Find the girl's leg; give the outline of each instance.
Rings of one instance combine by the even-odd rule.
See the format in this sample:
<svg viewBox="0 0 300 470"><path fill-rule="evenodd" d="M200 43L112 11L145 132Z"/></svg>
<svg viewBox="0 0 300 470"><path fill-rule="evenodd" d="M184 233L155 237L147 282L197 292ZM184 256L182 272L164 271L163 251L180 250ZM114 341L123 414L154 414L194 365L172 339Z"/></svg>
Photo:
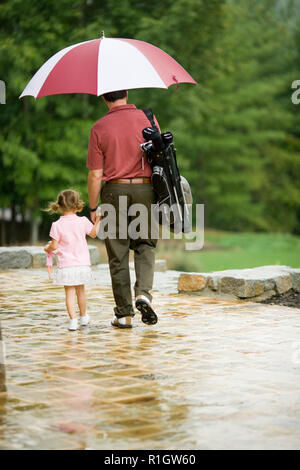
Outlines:
<svg viewBox="0 0 300 470"><path fill-rule="evenodd" d="M66 295L66 305L67 309L70 319L72 319L76 318L76 286L64 286Z"/></svg>
<svg viewBox="0 0 300 470"><path fill-rule="evenodd" d="M75 286L77 298L77 300L80 312L80 316L85 316L86 314L86 301L85 286L83 285L77 285L79 286Z"/></svg>

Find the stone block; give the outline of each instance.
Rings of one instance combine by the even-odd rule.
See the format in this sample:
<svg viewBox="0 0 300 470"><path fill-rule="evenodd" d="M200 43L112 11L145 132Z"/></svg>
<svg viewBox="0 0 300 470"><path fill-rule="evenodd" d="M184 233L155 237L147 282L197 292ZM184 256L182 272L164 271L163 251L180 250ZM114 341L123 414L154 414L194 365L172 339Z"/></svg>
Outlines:
<svg viewBox="0 0 300 470"><path fill-rule="evenodd" d="M46 254L42 246L25 246L21 247L0 247L0 269L11 269L22 268L20 269L29 268L44 268L46 265ZM91 262L92 265L99 264L100 260L99 251L97 247L93 245L89 245L89 250ZM53 255L53 265L55 266L57 263L57 257Z"/></svg>
<svg viewBox="0 0 300 470"><path fill-rule="evenodd" d="M208 285L213 291L217 291L221 294L227 294L232 295L239 298L248 298L263 294L264 290L272 288L273 283L266 283L260 279L251 279L243 278L241 273L240 277L236 276L228 276L224 275L223 277L211 276L208 281Z"/></svg>
<svg viewBox="0 0 300 470"><path fill-rule="evenodd" d="M262 294L255 297L250 297L246 299L242 299L245 300L257 302L261 302L260 301L266 300L273 297L273 296L277 295L277 291L273 289L271 289L264 291Z"/></svg>
<svg viewBox="0 0 300 470"><path fill-rule="evenodd" d="M240 296L239 293L243 294L245 289L245 280L229 276L225 276L219 279L219 292L221 293L228 294L232 294L236 296Z"/></svg>
<svg viewBox="0 0 300 470"><path fill-rule="evenodd" d="M45 267L46 263L46 254L45 252L43 253L37 253L32 256L32 267L34 268L38 268ZM53 259L53 265L54 263L54 257Z"/></svg>
<svg viewBox="0 0 300 470"><path fill-rule="evenodd" d="M179 292L195 292L200 291L205 288L207 282L207 278L199 274L197 274L189 273L185 274L184 273L180 275L178 282L178 288Z"/></svg>
<svg viewBox="0 0 300 470"><path fill-rule="evenodd" d="M91 265L96 265L100 263L100 256L99 251L97 246L93 245L89 245L89 251L90 255Z"/></svg>
<svg viewBox="0 0 300 470"><path fill-rule="evenodd" d="M27 268L31 267L32 263L32 257L26 248L20 247L10 247L6 248L2 247L0 249L0 269L4 270L5 269L23 268Z"/></svg>
<svg viewBox="0 0 300 470"><path fill-rule="evenodd" d="M293 288L296 292L300 292L300 269L295 269L290 273Z"/></svg>
<svg viewBox="0 0 300 470"><path fill-rule="evenodd" d="M279 293L280 294L287 292L292 289L300 293L300 269L295 269L285 266L276 265L274 266L262 266L255 268L236 270L230 270L218 271L211 273L185 273L180 275L178 283L178 288L179 292L198 292L203 295L210 291L212 295L226 297L231 296L237 298L248 300L263 300L271 297Z"/></svg>
<svg viewBox="0 0 300 470"><path fill-rule="evenodd" d="M292 289L293 285L291 277L288 273L287 275L276 276L274 279L275 281L276 289L279 294L282 294Z"/></svg>
<svg viewBox="0 0 300 470"><path fill-rule="evenodd" d="M244 285L238 290L237 295L240 298L249 298L258 296L264 293L265 290L269 290L269 283L260 279L256 280L248 279L250 280L245 280Z"/></svg>
<svg viewBox="0 0 300 470"><path fill-rule="evenodd" d="M213 291L217 292L219 287L218 284L219 278L217 277L212 276L208 276L207 279L207 287Z"/></svg>
<svg viewBox="0 0 300 470"><path fill-rule="evenodd" d="M163 272L167 271L167 264L166 260L162 259L157 259L159 260L155 260L155 272Z"/></svg>

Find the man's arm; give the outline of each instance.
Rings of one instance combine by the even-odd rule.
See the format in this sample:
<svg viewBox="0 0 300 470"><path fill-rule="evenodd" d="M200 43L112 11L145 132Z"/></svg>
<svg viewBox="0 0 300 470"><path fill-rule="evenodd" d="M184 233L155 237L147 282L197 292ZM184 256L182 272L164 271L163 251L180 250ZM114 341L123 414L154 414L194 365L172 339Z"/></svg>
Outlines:
<svg viewBox="0 0 300 470"><path fill-rule="evenodd" d="M90 170L88 174L88 186L89 204L90 208L94 208L97 207L99 199L101 184L103 173L103 169L99 170ZM90 217L93 223L95 223L96 217L96 212L90 212Z"/></svg>

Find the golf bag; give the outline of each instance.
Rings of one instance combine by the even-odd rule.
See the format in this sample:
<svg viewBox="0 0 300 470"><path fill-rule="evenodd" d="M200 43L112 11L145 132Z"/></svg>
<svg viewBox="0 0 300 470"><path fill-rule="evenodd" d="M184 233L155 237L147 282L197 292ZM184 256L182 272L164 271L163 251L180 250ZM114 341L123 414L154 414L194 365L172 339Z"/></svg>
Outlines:
<svg viewBox="0 0 300 470"><path fill-rule="evenodd" d="M171 132L160 133L154 121L153 113L151 109L143 109L152 126L144 129L142 134L146 142L140 145L143 151L144 151L152 168L151 182L156 195L156 207L154 212L158 220L161 225L168 225L173 232L177 233L182 232L187 233L192 230L192 216L191 212L192 196L189 183L184 177L180 175L176 158L176 150L173 143L173 136Z"/></svg>

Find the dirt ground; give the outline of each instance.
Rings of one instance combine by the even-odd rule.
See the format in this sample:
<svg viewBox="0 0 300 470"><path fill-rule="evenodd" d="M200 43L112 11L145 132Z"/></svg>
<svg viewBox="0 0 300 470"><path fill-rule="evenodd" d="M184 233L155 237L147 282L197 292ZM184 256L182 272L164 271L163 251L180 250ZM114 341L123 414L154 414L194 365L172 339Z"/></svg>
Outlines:
<svg viewBox="0 0 300 470"><path fill-rule="evenodd" d="M300 293L297 293L293 291L291 291L283 294L279 294L269 299L263 301L260 303L275 305L280 305L297 308L300 308Z"/></svg>

